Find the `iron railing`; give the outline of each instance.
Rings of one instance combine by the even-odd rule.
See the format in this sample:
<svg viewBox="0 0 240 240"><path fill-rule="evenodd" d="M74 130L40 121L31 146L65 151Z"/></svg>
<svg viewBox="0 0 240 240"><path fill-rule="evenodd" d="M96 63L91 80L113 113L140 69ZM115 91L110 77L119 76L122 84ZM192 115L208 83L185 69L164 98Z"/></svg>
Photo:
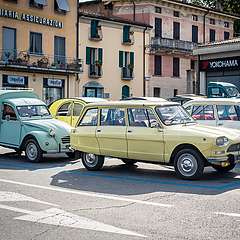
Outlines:
<svg viewBox="0 0 240 240"><path fill-rule="evenodd" d="M102 65L98 64L90 64L89 67L89 77L92 78L100 78L102 75Z"/></svg>
<svg viewBox="0 0 240 240"><path fill-rule="evenodd" d="M122 76L121 76L123 80L132 80L133 78L133 69L128 67L123 67L122 70Z"/></svg>

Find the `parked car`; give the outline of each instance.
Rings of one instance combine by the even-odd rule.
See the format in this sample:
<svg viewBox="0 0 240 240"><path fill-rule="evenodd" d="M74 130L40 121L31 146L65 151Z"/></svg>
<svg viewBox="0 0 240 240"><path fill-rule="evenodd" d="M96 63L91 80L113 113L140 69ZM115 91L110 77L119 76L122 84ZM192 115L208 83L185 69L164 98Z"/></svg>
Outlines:
<svg viewBox="0 0 240 240"><path fill-rule="evenodd" d="M101 169L104 163L104 157L108 156L120 158L127 164L131 164L137 161L174 166L177 175L184 179L195 179L201 177L205 166L212 165L217 171L226 172L232 170L239 159L240 135L240 131L230 131L224 128L220 131L215 127L210 127L201 125L195 122L185 110L177 103L170 102L130 101L117 101L119 102L92 103L85 106L80 117L76 127L71 133L71 147L76 150L82 152L82 160L85 167L89 170L97 170Z"/></svg>
<svg viewBox="0 0 240 240"><path fill-rule="evenodd" d="M208 82L207 92L207 96L210 98L235 98L240 96L240 94L238 88L233 84L225 82L210 82L209 84Z"/></svg>
<svg viewBox="0 0 240 240"><path fill-rule="evenodd" d="M198 99L190 101L184 104L183 106L195 120L202 124L212 126L221 126L229 128L239 129L240 131L240 99L222 98L212 98L208 99Z"/></svg>
<svg viewBox="0 0 240 240"><path fill-rule="evenodd" d="M88 103L107 101L106 99L90 97L80 97L78 98L69 98L59 99L53 102L48 106L51 113L53 117L64 122L65 122L74 127L79 117L80 113L84 106Z"/></svg>
<svg viewBox="0 0 240 240"><path fill-rule="evenodd" d="M0 116L0 145L9 148L14 149L18 152L24 151L27 159L32 162L37 162L41 161L44 153L65 153L72 157L73 152L70 149L70 132L72 128L67 124L52 118L45 103L39 99L39 98L33 91L25 90L0 90L0 103L1 107Z"/></svg>
<svg viewBox="0 0 240 240"><path fill-rule="evenodd" d="M184 94L182 95L177 95L174 97L169 98L167 99L168 101L177 102L181 104L182 105L187 102L191 100L200 98L207 97L202 95L188 94Z"/></svg>
<svg viewBox="0 0 240 240"><path fill-rule="evenodd" d="M167 101L166 99L158 97L130 97L126 98L120 100L122 101L131 100L141 100L146 101L144 100L148 101L152 101L156 102L163 101Z"/></svg>

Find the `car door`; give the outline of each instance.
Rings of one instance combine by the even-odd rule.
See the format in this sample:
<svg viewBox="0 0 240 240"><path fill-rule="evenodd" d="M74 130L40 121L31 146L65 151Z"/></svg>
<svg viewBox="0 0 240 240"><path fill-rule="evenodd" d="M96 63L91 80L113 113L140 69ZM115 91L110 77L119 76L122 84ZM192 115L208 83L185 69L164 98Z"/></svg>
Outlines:
<svg viewBox="0 0 240 240"><path fill-rule="evenodd" d="M57 108L56 119L57 119L65 122L72 126L72 113L73 101L69 101L62 103L58 109Z"/></svg>
<svg viewBox="0 0 240 240"><path fill-rule="evenodd" d="M200 105L193 105L192 110L192 115L193 119L194 119L201 124L203 124L209 126L216 126L217 124L214 112L214 106L212 104L206 105L208 104L204 104Z"/></svg>
<svg viewBox="0 0 240 240"><path fill-rule="evenodd" d="M217 121L217 126L221 126L225 127L230 128L240 129L240 121L239 117L240 117L238 113L239 113L238 108L240 108L236 105L226 104L222 105L218 104L217 106L216 104L216 110L218 118Z"/></svg>
<svg viewBox="0 0 240 240"><path fill-rule="evenodd" d="M158 120L154 114L152 109L142 108L128 108L128 117L129 125L127 128L127 135L128 157L130 159L136 159L143 160L160 162L164 162L164 144L163 129L161 129Z"/></svg>
<svg viewBox="0 0 240 240"><path fill-rule="evenodd" d="M125 158L127 157L127 151L126 128L126 117L125 108L112 107L110 108L102 108L100 111L100 124L98 128L97 129L97 133L96 133L100 149L100 154L114 157Z"/></svg>
<svg viewBox="0 0 240 240"><path fill-rule="evenodd" d="M73 126L73 128L76 124L79 118L81 112L83 108L83 104L79 102L75 101L73 103L73 109L72 113L71 126Z"/></svg>
<svg viewBox="0 0 240 240"><path fill-rule="evenodd" d="M98 141L96 137L96 132L98 121L98 109L96 108L91 108L86 111L83 117L80 121L78 125L74 130L71 135L71 144L74 148L83 152L89 153L100 154L99 149Z"/></svg>
<svg viewBox="0 0 240 240"><path fill-rule="evenodd" d="M21 129L21 123L19 118L17 117L16 110L14 107L7 103L3 103L2 108L1 120L0 129L0 140L1 144L10 146L14 147L18 147L20 145Z"/></svg>

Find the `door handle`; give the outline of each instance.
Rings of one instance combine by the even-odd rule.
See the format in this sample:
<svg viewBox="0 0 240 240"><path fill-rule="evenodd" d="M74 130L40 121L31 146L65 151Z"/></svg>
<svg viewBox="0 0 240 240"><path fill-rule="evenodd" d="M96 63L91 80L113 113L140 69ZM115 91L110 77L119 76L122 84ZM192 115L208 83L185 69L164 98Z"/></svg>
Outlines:
<svg viewBox="0 0 240 240"><path fill-rule="evenodd" d="M132 130L128 130L128 133L132 133Z"/></svg>
<svg viewBox="0 0 240 240"><path fill-rule="evenodd" d="M223 126L223 123L218 123L218 126Z"/></svg>
<svg viewBox="0 0 240 240"><path fill-rule="evenodd" d="M97 129L97 132L101 132L101 129Z"/></svg>

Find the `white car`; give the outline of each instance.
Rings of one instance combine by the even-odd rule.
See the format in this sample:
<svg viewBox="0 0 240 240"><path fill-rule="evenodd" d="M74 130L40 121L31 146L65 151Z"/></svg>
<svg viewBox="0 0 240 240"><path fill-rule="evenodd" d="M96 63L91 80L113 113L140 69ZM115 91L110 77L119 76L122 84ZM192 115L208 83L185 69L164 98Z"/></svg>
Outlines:
<svg viewBox="0 0 240 240"><path fill-rule="evenodd" d="M240 129L240 99L222 98L203 98L201 99L197 99L187 102L183 106L190 114L196 121L202 124L210 126L221 126L229 128Z"/></svg>

